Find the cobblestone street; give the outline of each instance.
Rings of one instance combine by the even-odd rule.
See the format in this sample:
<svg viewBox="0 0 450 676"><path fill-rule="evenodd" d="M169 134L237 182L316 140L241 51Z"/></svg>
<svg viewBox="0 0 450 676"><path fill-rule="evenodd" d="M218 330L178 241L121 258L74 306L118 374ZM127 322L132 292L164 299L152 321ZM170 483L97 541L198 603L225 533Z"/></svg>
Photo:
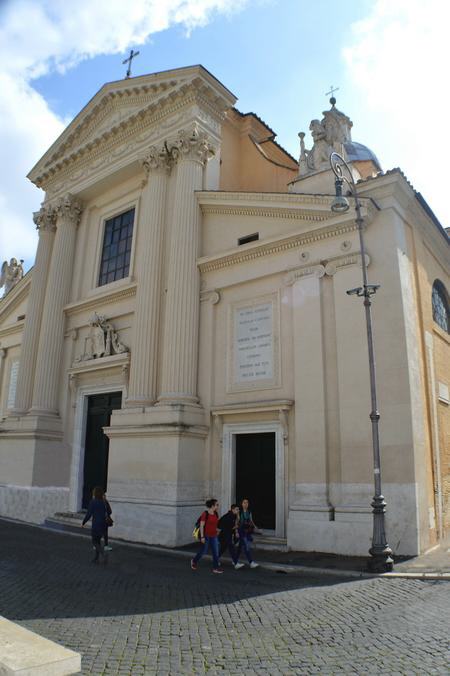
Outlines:
<svg viewBox="0 0 450 676"><path fill-rule="evenodd" d="M188 559L115 544L107 566L93 566L90 562L92 552L89 539L57 533L0 520L0 614L38 633L82 654L83 674L247 674L390 674L450 674L450 582L399 579L375 579L353 580L245 569L236 572L227 565L222 576L210 574L210 561L202 561L197 572L191 572Z"/></svg>

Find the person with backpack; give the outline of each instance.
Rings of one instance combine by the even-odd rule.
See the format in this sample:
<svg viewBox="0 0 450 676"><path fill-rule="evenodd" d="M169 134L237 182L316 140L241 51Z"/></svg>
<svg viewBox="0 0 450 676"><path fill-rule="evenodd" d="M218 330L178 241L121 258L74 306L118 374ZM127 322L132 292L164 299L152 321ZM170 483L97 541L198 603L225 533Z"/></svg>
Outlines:
<svg viewBox="0 0 450 676"><path fill-rule="evenodd" d="M218 510L219 504L217 500L212 498L205 502L206 509L201 515L198 522L199 526L199 537L202 547L196 555L191 561L191 567L193 571L197 570L199 560L207 553L210 547L213 559L213 568L212 572L216 574L222 574L223 570L220 568L219 559L218 524Z"/></svg>
<svg viewBox="0 0 450 676"><path fill-rule="evenodd" d="M92 562L97 564L101 555L104 564L108 563L102 542L102 538L106 535L108 511L104 498L104 491L102 487L98 486L93 489L93 497L90 502L87 512L82 523L82 528L92 517L91 533L93 545L95 549L95 556Z"/></svg>
<svg viewBox="0 0 450 676"><path fill-rule="evenodd" d="M239 558L242 549L244 549L250 568L256 568L260 566L252 559L251 545L253 538L253 532L257 529L252 516L248 498L244 498L241 502L239 521L239 534L238 557Z"/></svg>
<svg viewBox="0 0 450 676"><path fill-rule="evenodd" d="M218 526L220 530L219 539L219 559L221 558L225 550L228 548L234 567L237 571L245 565L238 562L238 557L234 543L239 537L238 531L239 525L239 506L236 504L232 504L229 511L219 519Z"/></svg>

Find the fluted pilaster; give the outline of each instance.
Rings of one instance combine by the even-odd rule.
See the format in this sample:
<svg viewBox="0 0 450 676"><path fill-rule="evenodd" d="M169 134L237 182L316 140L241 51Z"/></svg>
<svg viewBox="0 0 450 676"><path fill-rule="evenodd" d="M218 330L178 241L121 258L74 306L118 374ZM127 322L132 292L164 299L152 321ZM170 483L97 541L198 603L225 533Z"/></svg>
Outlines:
<svg viewBox="0 0 450 676"><path fill-rule="evenodd" d="M63 308L69 300L75 250L76 231L80 218L82 208L80 203L69 194L56 206L57 220L57 230L54 243L49 272L39 341L38 356L34 386L31 412L37 414L58 414L58 388L64 337L64 327L65 321Z"/></svg>
<svg viewBox="0 0 450 676"><path fill-rule="evenodd" d="M192 130L180 132L178 141L170 150L178 162L171 235L164 333L164 350L161 390L158 402L175 401L197 402L198 335L199 323L199 274L196 263L199 252L200 224L200 211L195 194L196 190L202 190L203 169L213 150L205 135L200 133L195 126Z"/></svg>
<svg viewBox="0 0 450 676"><path fill-rule="evenodd" d="M56 213L54 208L48 205L42 207L40 211L34 213L33 218L39 232L39 240L33 269L31 287L28 302L21 351L14 409L11 414L18 415L25 413L31 407L36 360L39 342L39 337L52 249L56 227Z"/></svg>
<svg viewBox="0 0 450 676"><path fill-rule="evenodd" d="M158 342L161 288L161 274L163 239L165 220L167 184L172 161L166 149L153 147L142 162L148 176L148 180L144 188L138 236L139 240L139 248L137 266L138 283L134 324L134 335L128 394L126 407L151 405L156 400L156 390Z"/></svg>

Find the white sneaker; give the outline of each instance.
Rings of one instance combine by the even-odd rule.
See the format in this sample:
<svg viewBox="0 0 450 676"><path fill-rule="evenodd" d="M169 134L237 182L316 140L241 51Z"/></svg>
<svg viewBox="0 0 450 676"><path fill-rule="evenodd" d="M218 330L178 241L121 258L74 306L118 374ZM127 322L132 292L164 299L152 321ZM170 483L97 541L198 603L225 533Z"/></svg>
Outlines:
<svg viewBox="0 0 450 676"><path fill-rule="evenodd" d="M234 564L235 571L236 570L238 570L244 567L244 565L245 564L237 562L239 563Z"/></svg>
<svg viewBox="0 0 450 676"><path fill-rule="evenodd" d="M253 561L250 564L250 568L254 569L259 567L259 564Z"/></svg>
<svg viewBox="0 0 450 676"><path fill-rule="evenodd" d="M104 551L112 551L112 547L110 546L105 546L104 549Z"/></svg>

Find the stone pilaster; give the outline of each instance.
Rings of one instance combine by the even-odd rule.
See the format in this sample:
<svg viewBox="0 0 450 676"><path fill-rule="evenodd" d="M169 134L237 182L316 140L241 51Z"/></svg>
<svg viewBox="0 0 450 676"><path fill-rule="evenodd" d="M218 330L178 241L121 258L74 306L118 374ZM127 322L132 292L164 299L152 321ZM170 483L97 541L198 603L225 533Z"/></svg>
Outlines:
<svg viewBox="0 0 450 676"><path fill-rule="evenodd" d="M207 161L213 154L213 149L206 136L195 128L180 132L178 141L171 150L172 155L178 162L171 233L169 265L164 332L164 348L161 391L158 399L159 403L174 402L197 403L198 334L199 328L199 273L196 262L199 252L200 224L200 211L194 191L202 189L203 171Z"/></svg>
<svg viewBox="0 0 450 676"><path fill-rule="evenodd" d="M146 406L153 404L156 398L156 388L159 324L161 289L163 237L165 222L167 183L172 161L166 149L152 147L143 161L143 165L148 175L148 180L144 188L138 236L139 244L137 267L138 283L134 324L134 335L128 394L125 407Z"/></svg>
<svg viewBox="0 0 450 676"><path fill-rule="evenodd" d="M58 414L58 394L59 376L64 340L64 327L65 321L63 308L69 301L75 250L76 232L82 208L80 203L70 195L66 195L56 207L57 219L57 228L50 265L41 327L31 413L35 414L54 415Z"/></svg>
<svg viewBox="0 0 450 676"><path fill-rule="evenodd" d="M41 323L54 236L56 228L55 224L56 216L55 209L47 205L33 215L34 221L39 232L39 239L27 307L20 359L15 404L12 415L21 415L28 411L31 405L33 390L33 384Z"/></svg>

